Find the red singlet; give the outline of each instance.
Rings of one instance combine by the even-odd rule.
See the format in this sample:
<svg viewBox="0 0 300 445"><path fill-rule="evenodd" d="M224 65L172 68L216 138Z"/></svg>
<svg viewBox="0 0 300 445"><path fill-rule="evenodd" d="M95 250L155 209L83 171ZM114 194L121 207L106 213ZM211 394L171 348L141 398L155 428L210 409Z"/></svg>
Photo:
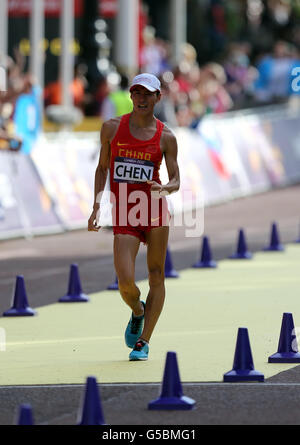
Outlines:
<svg viewBox="0 0 300 445"><path fill-rule="evenodd" d="M151 139L143 141L136 138L130 133L129 125L130 113L122 116L116 135L111 143L110 188L112 193L111 198L113 205L113 226L114 234L130 234L138 237L141 241L145 243L146 239L145 235L151 228L168 225L169 215L166 198L162 196L158 199L153 198L150 191L151 185L147 184L147 180L152 180L161 183L159 176L159 170L162 160L162 154L160 146L160 141L164 124L160 121L156 119L157 130L155 134Z"/></svg>

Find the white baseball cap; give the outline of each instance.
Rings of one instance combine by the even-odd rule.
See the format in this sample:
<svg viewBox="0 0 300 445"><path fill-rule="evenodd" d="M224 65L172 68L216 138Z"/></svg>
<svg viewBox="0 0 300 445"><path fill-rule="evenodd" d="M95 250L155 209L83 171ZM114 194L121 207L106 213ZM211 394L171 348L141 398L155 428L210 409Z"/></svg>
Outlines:
<svg viewBox="0 0 300 445"><path fill-rule="evenodd" d="M160 91L161 87L161 83L157 77L151 74L147 73L143 73L136 76L135 76L130 87L130 91L132 90L134 86L139 85L143 86L144 87L151 92Z"/></svg>

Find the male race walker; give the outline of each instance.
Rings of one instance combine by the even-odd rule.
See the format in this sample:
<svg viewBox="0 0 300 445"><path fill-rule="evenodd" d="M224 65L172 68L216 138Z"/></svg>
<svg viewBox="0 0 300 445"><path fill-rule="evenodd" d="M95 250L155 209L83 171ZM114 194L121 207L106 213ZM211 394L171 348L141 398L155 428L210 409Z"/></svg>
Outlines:
<svg viewBox="0 0 300 445"><path fill-rule="evenodd" d="M130 90L133 109L132 113L111 119L103 123L101 130L101 149L99 161L95 174L94 199L93 211L88 221L88 231L97 231L101 228L98 224L100 208L99 197L104 189L108 172L110 172L110 189L113 208L114 262L120 293L124 301L133 311L125 332L125 344L132 349L129 357L130 361L148 360L149 342L162 310L165 298L164 269L168 241L170 216L165 196L177 191L180 186L180 178L177 160L177 142L173 133L154 116L154 107L161 97L160 82L153 74L143 73L133 79ZM140 291L135 282L135 262L141 241L147 245L147 260L149 283L149 291L146 302L140 301ZM159 176L159 169L164 156L169 179L168 184L162 185Z"/></svg>

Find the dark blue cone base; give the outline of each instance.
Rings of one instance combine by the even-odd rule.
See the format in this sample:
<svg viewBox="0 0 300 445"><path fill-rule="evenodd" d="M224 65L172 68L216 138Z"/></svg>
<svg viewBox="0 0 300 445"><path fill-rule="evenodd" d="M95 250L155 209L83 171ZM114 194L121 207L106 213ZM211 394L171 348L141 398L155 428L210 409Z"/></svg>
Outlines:
<svg viewBox="0 0 300 445"><path fill-rule="evenodd" d="M165 277L168 278L178 278L179 276L179 274L173 269L171 270L166 273L165 272Z"/></svg>
<svg viewBox="0 0 300 445"><path fill-rule="evenodd" d="M260 373L259 371L251 370L250 371L246 370L232 370L223 375L223 381L226 382L247 382L253 381L264 382L264 374Z"/></svg>
<svg viewBox="0 0 300 445"><path fill-rule="evenodd" d="M300 353L296 352L296 353L289 352L287 353L276 353L272 355L268 358L268 363L300 363Z"/></svg>
<svg viewBox="0 0 300 445"><path fill-rule="evenodd" d="M252 259L253 255L251 254L253 253L247 252L243 253L236 253L230 256L229 259Z"/></svg>
<svg viewBox="0 0 300 445"><path fill-rule="evenodd" d="M66 302L64 303L73 302L88 302L89 300L89 299L86 295L82 293L83 294L75 295L77 296L70 295L66 295L58 300L60 302Z"/></svg>
<svg viewBox="0 0 300 445"><path fill-rule="evenodd" d="M11 308L3 313L3 316L12 316L10 317L17 316L34 316L36 313L36 311L35 311L29 307L22 309Z"/></svg>
<svg viewBox="0 0 300 445"><path fill-rule="evenodd" d="M283 245L280 244L276 246L269 246L264 248L263 251L284 251L285 249Z"/></svg>
<svg viewBox="0 0 300 445"><path fill-rule="evenodd" d="M180 397L161 397L153 401L148 404L148 409L151 410L192 410L195 405L195 401L192 399L188 397L184 396Z"/></svg>
<svg viewBox="0 0 300 445"><path fill-rule="evenodd" d="M110 285L107 287L107 290L119 290L118 284L114 283Z"/></svg>
<svg viewBox="0 0 300 445"><path fill-rule="evenodd" d="M201 261L197 263L196 263L191 267L196 268L215 268L217 267L217 263L215 261L211 260L212 261L204 261L206 262Z"/></svg>

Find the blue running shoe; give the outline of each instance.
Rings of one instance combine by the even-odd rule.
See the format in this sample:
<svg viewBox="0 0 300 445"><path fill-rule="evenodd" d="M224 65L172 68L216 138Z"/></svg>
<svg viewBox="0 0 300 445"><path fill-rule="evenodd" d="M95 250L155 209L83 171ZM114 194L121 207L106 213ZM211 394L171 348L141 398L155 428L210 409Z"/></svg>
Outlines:
<svg viewBox="0 0 300 445"><path fill-rule="evenodd" d="M144 323L144 315L138 317L134 317L133 312L130 319L125 332L125 341L126 345L130 348L133 348L141 335L143 329ZM145 311L145 304L142 300L141 302L143 305Z"/></svg>
<svg viewBox="0 0 300 445"><path fill-rule="evenodd" d="M148 360L149 346L146 342L142 340L138 340L134 347L134 348L130 354L129 355L129 360L132 361L144 361Z"/></svg>

